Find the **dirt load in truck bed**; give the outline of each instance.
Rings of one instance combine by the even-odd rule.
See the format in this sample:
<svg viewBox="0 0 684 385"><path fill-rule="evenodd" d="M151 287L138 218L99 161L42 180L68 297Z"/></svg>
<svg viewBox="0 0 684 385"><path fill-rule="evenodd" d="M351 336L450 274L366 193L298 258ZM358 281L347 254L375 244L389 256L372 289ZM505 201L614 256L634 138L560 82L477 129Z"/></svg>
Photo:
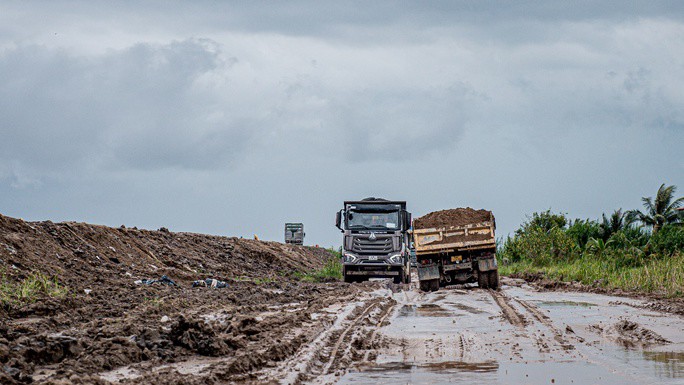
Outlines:
<svg viewBox="0 0 684 385"><path fill-rule="evenodd" d="M427 214L414 220L414 228L417 229L436 228L440 227L461 226L488 221L492 218L492 212L484 209L476 210L469 207L466 208L458 208L438 211Z"/></svg>

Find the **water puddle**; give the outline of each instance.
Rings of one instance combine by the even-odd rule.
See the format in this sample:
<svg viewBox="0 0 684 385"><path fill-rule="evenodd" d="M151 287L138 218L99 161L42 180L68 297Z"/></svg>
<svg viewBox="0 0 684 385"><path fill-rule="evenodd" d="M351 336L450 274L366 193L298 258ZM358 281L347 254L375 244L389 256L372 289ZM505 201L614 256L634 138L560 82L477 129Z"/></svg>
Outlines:
<svg viewBox="0 0 684 385"><path fill-rule="evenodd" d="M592 303L585 302L567 301L545 301L537 303L543 307L583 307L588 308L592 307L596 307L599 305Z"/></svg>
<svg viewBox="0 0 684 385"><path fill-rule="evenodd" d="M659 377L673 378L684 378L684 352L665 352L643 351L643 355L644 359L653 362L655 366L654 369Z"/></svg>
<svg viewBox="0 0 684 385"><path fill-rule="evenodd" d="M509 363L487 362L475 363L451 361L450 362L424 363L390 362L357 371L351 371L340 380L339 384L439 384L466 383L474 385L481 384L528 384L532 383L549 384L635 384L642 383L609 371L603 367L581 362L551 362Z"/></svg>
<svg viewBox="0 0 684 385"><path fill-rule="evenodd" d="M364 369L362 372L373 372L377 373L399 371L409 371L417 368L433 372L446 372L450 371L457 372L479 372L483 373L492 372L496 372L500 365L496 362L473 363L456 361L447 361L445 362L424 363L390 362L381 364Z"/></svg>
<svg viewBox="0 0 684 385"><path fill-rule="evenodd" d="M424 304L419 306L413 305L405 305L399 310L398 317L449 317L457 315L440 306L435 304Z"/></svg>
<svg viewBox="0 0 684 385"><path fill-rule="evenodd" d="M462 310L472 314L482 314L486 313L486 312L477 308L460 303L449 302L445 302L448 304L460 310Z"/></svg>

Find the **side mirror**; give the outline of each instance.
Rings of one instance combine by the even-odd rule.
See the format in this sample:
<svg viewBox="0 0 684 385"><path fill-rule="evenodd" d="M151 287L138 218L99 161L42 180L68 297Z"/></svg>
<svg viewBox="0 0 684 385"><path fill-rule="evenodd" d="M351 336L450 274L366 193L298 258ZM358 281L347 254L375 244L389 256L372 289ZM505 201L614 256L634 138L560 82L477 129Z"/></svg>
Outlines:
<svg viewBox="0 0 684 385"><path fill-rule="evenodd" d="M335 223L336 227L342 231L341 224L341 217L342 211L338 211L336 214L336 218Z"/></svg>

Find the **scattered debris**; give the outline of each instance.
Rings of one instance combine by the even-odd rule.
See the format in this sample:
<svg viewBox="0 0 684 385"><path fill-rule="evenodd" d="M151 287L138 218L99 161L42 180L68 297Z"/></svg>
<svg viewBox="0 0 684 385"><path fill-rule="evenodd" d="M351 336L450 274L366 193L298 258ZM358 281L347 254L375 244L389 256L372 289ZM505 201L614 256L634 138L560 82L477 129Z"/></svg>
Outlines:
<svg viewBox="0 0 684 385"><path fill-rule="evenodd" d="M178 286L175 282L165 275L161 275L163 276L159 279L144 279L135 281L136 284L151 285L155 283L159 283L171 286Z"/></svg>
<svg viewBox="0 0 684 385"><path fill-rule="evenodd" d="M202 287L221 288L225 288L229 286L226 282L217 280L215 279L207 278L204 280L197 280L192 283L192 287Z"/></svg>

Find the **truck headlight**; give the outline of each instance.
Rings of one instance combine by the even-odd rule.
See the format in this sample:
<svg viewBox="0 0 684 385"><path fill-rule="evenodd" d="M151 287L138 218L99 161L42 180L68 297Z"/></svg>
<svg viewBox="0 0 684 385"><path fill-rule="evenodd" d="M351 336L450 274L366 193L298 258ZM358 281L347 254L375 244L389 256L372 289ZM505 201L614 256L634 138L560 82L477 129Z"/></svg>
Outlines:
<svg viewBox="0 0 684 385"><path fill-rule="evenodd" d="M400 254L396 254L389 257L389 262L393 264L398 264L402 262L402 255Z"/></svg>
<svg viewBox="0 0 684 385"><path fill-rule="evenodd" d="M355 263L357 259L357 257L352 254L346 253L342 256L344 257L344 262L347 263Z"/></svg>

